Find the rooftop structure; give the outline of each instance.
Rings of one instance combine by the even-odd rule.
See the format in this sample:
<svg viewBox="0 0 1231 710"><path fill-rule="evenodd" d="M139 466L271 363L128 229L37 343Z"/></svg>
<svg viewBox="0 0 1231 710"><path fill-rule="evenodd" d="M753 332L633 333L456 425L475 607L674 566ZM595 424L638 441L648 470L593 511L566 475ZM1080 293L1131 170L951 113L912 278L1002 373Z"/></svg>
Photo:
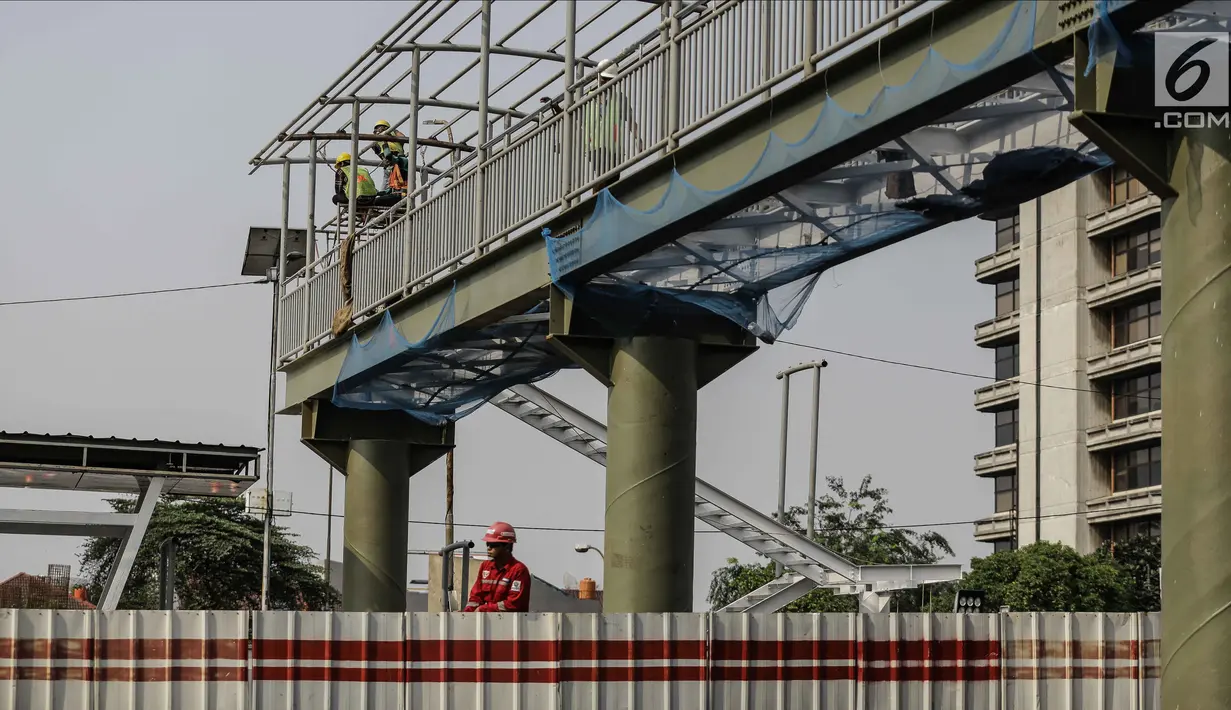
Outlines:
<svg viewBox="0 0 1231 710"><path fill-rule="evenodd" d="M82 436L0 432L0 487L133 494L140 496L136 512L130 514L18 509L0 511L0 534L119 537L122 543L99 604L100 610L115 610L156 504L161 495L239 497L257 480L256 463L261 450L251 447Z"/></svg>

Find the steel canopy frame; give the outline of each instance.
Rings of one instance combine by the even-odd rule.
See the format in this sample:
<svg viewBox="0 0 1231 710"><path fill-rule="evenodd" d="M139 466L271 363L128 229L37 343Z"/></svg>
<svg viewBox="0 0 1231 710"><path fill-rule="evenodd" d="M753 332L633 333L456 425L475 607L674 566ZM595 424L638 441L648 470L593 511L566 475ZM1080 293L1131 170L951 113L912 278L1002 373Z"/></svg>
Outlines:
<svg viewBox="0 0 1231 710"><path fill-rule="evenodd" d="M0 510L0 534L119 537L121 544L109 572L98 607L102 611L116 610L157 502L163 494L235 498L256 482L260 448L182 443L151 440L102 439L72 435L58 436L0 432L0 487L139 494L135 514L67 511Z"/></svg>

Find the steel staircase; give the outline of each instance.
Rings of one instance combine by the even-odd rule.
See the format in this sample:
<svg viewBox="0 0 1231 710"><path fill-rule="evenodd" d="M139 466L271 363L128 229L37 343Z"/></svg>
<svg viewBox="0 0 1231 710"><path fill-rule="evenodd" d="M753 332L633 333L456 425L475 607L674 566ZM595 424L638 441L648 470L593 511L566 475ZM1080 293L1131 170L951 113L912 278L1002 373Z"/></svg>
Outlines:
<svg viewBox="0 0 1231 710"><path fill-rule="evenodd" d="M960 565L889 565L859 566L815 543L697 477L695 487L695 517L781 565L789 572L725 607L719 611L769 613L781 608L818 587L828 587L845 594L873 594L960 578ZM515 386L500 393L489 402L599 464L606 466L606 427L591 417L537 387L528 384Z"/></svg>

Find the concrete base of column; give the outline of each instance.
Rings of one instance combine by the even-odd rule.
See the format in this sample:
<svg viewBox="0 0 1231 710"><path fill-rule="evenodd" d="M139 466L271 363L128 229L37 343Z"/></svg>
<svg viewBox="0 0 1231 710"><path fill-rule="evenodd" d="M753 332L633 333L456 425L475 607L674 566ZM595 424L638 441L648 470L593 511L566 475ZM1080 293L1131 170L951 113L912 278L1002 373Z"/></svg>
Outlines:
<svg viewBox="0 0 1231 710"><path fill-rule="evenodd" d="M413 470L411 464L411 445L400 441L356 440L350 442L347 463L345 501L342 603L344 611L406 612L409 483Z"/></svg>
<svg viewBox="0 0 1231 710"><path fill-rule="evenodd" d="M693 531L696 456L697 360L698 346L693 341L659 337L640 337L617 341L612 354L607 428L608 438L605 529L604 612L688 612L692 610L694 542Z"/></svg>

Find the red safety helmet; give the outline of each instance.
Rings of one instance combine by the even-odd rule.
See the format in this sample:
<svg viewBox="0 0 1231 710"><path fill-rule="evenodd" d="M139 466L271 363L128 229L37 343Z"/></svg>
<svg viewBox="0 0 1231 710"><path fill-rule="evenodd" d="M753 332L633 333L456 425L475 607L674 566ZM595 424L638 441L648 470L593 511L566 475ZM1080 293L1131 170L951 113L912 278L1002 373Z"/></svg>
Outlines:
<svg viewBox="0 0 1231 710"><path fill-rule="evenodd" d="M497 521L487 530L483 540L488 543L500 543L511 544L516 543L516 533L513 527L508 523Z"/></svg>

